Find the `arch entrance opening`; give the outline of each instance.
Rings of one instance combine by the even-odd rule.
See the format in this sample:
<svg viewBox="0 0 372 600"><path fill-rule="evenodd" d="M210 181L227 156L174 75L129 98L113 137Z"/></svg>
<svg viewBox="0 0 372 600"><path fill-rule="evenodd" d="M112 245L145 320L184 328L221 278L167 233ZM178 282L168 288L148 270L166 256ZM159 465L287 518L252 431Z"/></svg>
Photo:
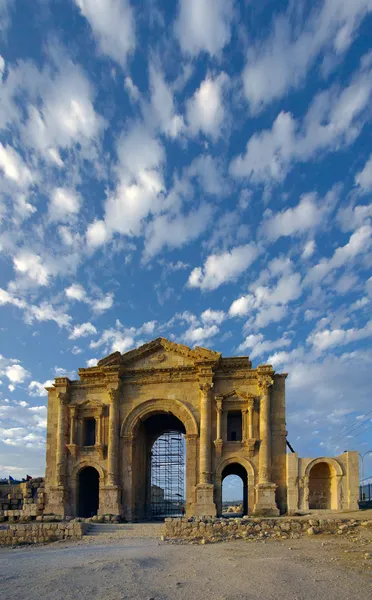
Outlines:
<svg viewBox="0 0 372 600"><path fill-rule="evenodd" d="M224 468L221 475L222 489L222 512L224 516L237 516L248 515L248 478L246 469L240 463L231 463ZM236 479L239 478L241 482L241 486L236 485ZM235 483L232 489L228 489L229 483ZM241 497L232 497L238 495ZM236 476L233 478L230 476Z"/></svg>
<svg viewBox="0 0 372 600"><path fill-rule="evenodd" d="M157 413L149 416L140 423L137 429L134 446L136 470L134 480L135 506L135 512L138 519L160 520L170 516L180 516L184 513L186 493L185 486L185 475L186 453L184 435L186 431L182 422L172 414L164 413Z"/></svg>
<svg viewBox="0 0 372 600"><path fill-rule="evenodd" d="M309 477L309 509L332 509L335 479L332 467L327 462L321 462L314 465L311 469Z"/></svg>
<svg viewBox="0 0 372 600"><path fill-rule="evenodd" d="M78 476L78 516L86 518L91 517L97 514L99 506L99 472L93 467L85 467L80 472Z"/></svg>

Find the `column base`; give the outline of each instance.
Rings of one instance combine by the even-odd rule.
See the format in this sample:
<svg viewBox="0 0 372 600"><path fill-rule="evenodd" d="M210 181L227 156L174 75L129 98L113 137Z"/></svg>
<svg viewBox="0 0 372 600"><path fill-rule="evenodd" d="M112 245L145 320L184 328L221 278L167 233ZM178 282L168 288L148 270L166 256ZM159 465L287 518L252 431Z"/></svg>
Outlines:
<svg viewBox="0 0 372 600"><path fill-rule="evenodd" d="M278 485L268 482L260 483L255 486L256 494L256 502L254 506L254 515L261 516L278 516L280 513L275 501L275 491Z"/></svg>
<svg viewBox="0 0 372 600"><path fill-rule="evenodd" d="M216 516L217 513L216 506L213 501L214 491L214 484L198 484L196 487L196 501L193 508L193 516Z"/></svg>
<svg viewBox="0 0 372 600"><path fill-rule="evenodd" d="M100 489L99 506L98 515L121 515L121 504L120 499L121 493L120 487L116 485L108 485Z"/></svg>

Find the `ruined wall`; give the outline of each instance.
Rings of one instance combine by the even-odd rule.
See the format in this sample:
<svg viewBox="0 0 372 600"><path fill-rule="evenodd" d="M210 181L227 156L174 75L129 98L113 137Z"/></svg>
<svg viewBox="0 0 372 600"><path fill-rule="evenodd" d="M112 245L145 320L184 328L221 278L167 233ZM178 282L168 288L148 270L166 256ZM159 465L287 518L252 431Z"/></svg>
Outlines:
<svg viewBox="0 0 372 600"><path fill-rule="evenodd" d="M67 540L65 539L76 540L81 539L84 533L85 523L42 523L6 525L0 526L0 545L15 545L41 543L51 542L59 540Z"/></svg>
<svg viewBox="0 0 372 600"><path fill-rule="evenodd" d="M11 520L25 520L34 518L43 513L45 500L44 489L44 478L35 478L25 482L14 485L3 486L1 491L0 502L0 522Z"/></svg>

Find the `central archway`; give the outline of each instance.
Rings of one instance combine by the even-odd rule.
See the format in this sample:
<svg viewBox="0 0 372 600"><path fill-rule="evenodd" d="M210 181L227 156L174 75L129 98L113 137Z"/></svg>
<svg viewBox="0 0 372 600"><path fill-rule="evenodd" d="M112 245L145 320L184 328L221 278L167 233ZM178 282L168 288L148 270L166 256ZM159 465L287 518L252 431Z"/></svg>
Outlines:
<svg viewBox="0 0 372 600"><path fill-rule="evenodd" d="M124 515L129 520L148 520L155 516L164 517L168 515L159 513L161 503L169 508L176 505L176 495L179 500L178 510L187 512L193 502L192 492L196 484L196 449L198 430L195 418L188 407L183 403L176 400L149 400L137 406L127 417L122 426L121 433L123 440L123 451L122 449ZM158 452L156 444L169 431L186 438L186 445L182 439L185 464L182 468L186 486L182 484L182 488L186 487L185 496L183 492L175 491L175 486L166 484L166 474L160 472L166 469L166 465L158 466L157 476L154 470L153 454ZM180 473L180 464L177 469ZM159 501L164 497L164 502Z"/></svg>
<svg viewBox="0 0 372 600"><path fill-rule="evenodd" d="M240 515L248 515L248 477L247 472L241 464L237 463L229 463L223 470L221 475L222 495L222 512L225 516L225 510L224 503L228 499L225 493L226 478L231 479L231 476L237 476L241 480L242 486L242 498L233 497L229 499L234 501L238 500L242 505L242 511L238 510L239 506L234 508L238 511L235 513L233 513L229 516Z"/></svg>

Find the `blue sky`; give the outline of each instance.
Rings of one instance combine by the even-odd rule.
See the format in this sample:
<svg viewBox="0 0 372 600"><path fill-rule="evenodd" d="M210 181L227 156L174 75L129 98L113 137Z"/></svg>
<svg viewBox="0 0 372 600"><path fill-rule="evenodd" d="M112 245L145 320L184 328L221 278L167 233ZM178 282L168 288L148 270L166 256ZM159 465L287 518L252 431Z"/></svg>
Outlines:
<svg viewBox="0 0 372 600"><path fill-rule="evenodd" d="M228 355L250 355L254 365L270 362L276 370L287 373L287 416L290 443L303 456L334 455L351 448L363 453L372 447L371 359L372 125L372 0L301 2L210 0L181 0L177 2L113 0L0 0L0 262L1 267L0 296L0 477L43 474L46 413L45 383L61 374L76 377L76 370L117 349L123 352L159 336L190 345L207 346ZM372 475L372 456L365 459L365 475Z"/></svg>

